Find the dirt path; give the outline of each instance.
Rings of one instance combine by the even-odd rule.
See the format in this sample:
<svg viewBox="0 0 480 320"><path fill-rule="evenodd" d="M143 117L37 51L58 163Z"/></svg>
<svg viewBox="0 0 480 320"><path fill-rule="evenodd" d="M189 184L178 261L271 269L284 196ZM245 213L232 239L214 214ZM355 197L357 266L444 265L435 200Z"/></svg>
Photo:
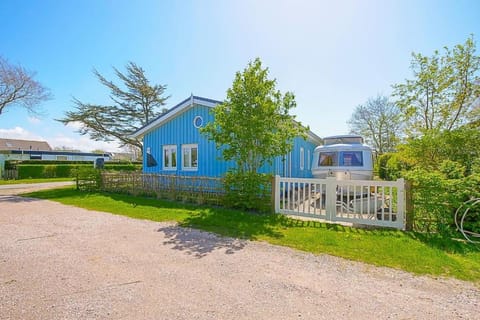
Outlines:
<svg viewBox="0 0 480 320"><path fill-rule="evenodd" d="M480 315L480 291L471 284L458 281L414 276L404 272L357 263L325 255L317 256L267 244L219 237L200 231L180 228L174 225L133 219L71 207L44 200L26 199L13 196L0 196L0 319L367 319L478 319Z"/></svg>
<svg viewBox="0 0 480 320"><path fill-rule="evenodd" d="M48 182L42 183L24 184L20 184L0 185L0 195L15 195L28 192L32 192L42 190L61 187L75 184L73 181L62 181L60 182Z"/></svg>

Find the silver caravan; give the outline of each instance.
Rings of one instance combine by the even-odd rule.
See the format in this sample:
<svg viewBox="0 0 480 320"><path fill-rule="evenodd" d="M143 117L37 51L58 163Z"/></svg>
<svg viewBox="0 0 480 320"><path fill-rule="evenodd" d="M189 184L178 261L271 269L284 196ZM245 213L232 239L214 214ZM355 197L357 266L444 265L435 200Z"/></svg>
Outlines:
<svg viewBox="0 0 480 320"><path fill-rule="evenodd" d="M322 179L328 177L335 177L339 180L373 180L373 161L372 148L364 144L363 137L356 135L338 135L324 138L324 145L318 146L315 150L313 155L312 172L313 177Z"/></svg>

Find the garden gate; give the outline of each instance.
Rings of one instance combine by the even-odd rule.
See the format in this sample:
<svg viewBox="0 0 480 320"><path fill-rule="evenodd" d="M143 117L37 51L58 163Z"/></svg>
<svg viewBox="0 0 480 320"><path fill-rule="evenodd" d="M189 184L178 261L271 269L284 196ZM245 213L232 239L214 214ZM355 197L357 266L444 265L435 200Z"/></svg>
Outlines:
<svg viewBox="0 0 480 320"><path fill-rule="evenodd" d="M275 212L290 215L322 219L328 222L345 222L356 224L371 225L401 229L405 229L405 182L403 178L395 181L347 180L337 180L333 177L322 179L283 178L276 175L275 180Z"/></svg>

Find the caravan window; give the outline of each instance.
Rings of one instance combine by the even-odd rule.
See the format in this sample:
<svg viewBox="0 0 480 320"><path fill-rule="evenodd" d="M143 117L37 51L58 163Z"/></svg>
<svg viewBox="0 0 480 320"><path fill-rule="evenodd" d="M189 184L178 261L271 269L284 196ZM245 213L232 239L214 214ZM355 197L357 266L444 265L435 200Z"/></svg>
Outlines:
<svg viewBox="0 0 480 320"><path fill-rule="evenodd" d="M338 166L338 153L336 152L321 152L319 155L319 159L318 166Z"/></svg>
<svg viewBox="0 0 480 320"><path fill-rule="evenodd" d="M362 151L342 151L344 152L340 152L340 166L363 166L363 155Z"/></svg>

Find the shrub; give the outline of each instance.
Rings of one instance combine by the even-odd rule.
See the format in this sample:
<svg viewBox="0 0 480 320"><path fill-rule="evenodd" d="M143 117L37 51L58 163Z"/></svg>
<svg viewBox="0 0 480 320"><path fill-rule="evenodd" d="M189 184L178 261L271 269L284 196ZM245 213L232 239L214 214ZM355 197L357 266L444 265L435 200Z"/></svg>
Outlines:
<svg viewBox="0 0 480 320"><path fill-rule="evenodd" d="M387 163L390 158L391 158L392 154L391 153L388 153L378 156L376 164L376 171L377 171L380 178L384 180L388 180L387 177Z"/></svg>
<svg viewBox="0 0 480 320"><path fill-rule="evenodd" d="M110 163L106 163L105 166L105 170L124 171L135 171L140 170L142 169L142 165L130 163L128 164L122 164Z"/></svg>
<svg viewBox="0 0 480 320"><path fill-rule="evenodd" d="M411 168L411 164L403 157L399 154L395 153L388 153L379 156L377 160L377 168L379 177L384 180L395 180L403 176L405 171Z"/></svg>
<svg viewBox="0 0 480 320"><path fill-rule="evenodd" d="M86 167L87 166L81 166L72 170L72 175L75 177L77 190L93 191L97 191L101 189L102 184L101 171L90 166Z"/></svg>
<svg viewBox="0 0 480 320"><path fill-rule="evenodd" d="M476 174L468 176L464 176L464 167L456 162L450 161L443 161L440 165L441 170L433 171L418 168L410 171L406 174L406 178L412 182L412 193L414 212L414 227L416 231L425 232L433 232L448 235L453 234L456 230L454 219L455 212L466 200L480 197L480 174ZM479 228L478 222L472 228Z"/></svg>
<svg viewBox="0 0 480 320"><path fill-rule="evenodd" d="M226 193L224 199L224 205L228 207L260 212L269 212L271 209L271 183L272 179L271 175L248 172L231 171L226 174L224 182Z"/></svg>
<svg viewBox="0 0 480 320"><path fill-rule="evenodd" d="M65 178L73 176L73 170L80 168L93 168L92 162L87 164L18 164L17 166L19 179L40 178ZM105 170L122 171L132 171L141 170L142 166L138 164L123 164L109 163L105 165Z"/></svg>
<svg viewBox="0 0 480 320"><path fill-rule="evenodd" d="M41 165L17 165L18 174L18 178L20 179L39 178L45 178L45 166Z"/></svg>
<svg viewBox="0 0 480 320"><path fill-rule="evenodd" d="M440 165L439 170L445 177L447 179L460 179L464 177L465 171L466 171L464 166L457 162L449 160L444 160Z"/></svg>
<svg viewBox="0 0 480 320"><path fill-rule="evenodd" d="M386 164L386 180L395 180L402 177L406 171L410 169L411 167L407 160L400 155L398 154L392 154L390 158L388 160Z"/></svg>

